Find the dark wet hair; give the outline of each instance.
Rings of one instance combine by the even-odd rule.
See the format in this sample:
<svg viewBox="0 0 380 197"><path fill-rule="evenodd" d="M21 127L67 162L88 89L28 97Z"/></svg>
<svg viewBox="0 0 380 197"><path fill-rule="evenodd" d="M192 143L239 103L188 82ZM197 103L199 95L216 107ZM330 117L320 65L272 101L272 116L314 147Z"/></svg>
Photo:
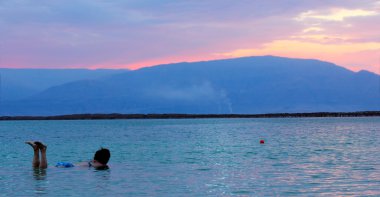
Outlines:
<svg viewBox="0 0 380 197"><path fill-rule="evenodd" d="M94 160L95 160L105 165L107 164L111 155L110 156L110 152L109 150L105 148L102 148L97 151L96 152L94 156Z"/></svg>

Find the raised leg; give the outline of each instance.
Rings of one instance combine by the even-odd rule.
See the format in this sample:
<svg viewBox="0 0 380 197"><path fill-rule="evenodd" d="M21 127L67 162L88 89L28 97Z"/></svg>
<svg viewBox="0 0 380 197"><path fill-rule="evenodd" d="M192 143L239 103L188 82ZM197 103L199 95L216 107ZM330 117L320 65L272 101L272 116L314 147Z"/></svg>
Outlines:
<svg viewBox="0 0 380 197"><path fill-rule="evenodd" d="M35 142L35 143L39 149L41 153L41 160L39 166L39 167L43 169L47 168L47 161L46 154L47 146L43 144L40 142Z"/></svg>
<svg viewBox="0 0 380 197"><path fill-rule="evenodd" d="M34 152L32 164L33 168L38 168L40 165L39 150L38 146L35 144L36 143L32 141L29 141L25 142L25 143L30 145L33 149Z"/></svg>

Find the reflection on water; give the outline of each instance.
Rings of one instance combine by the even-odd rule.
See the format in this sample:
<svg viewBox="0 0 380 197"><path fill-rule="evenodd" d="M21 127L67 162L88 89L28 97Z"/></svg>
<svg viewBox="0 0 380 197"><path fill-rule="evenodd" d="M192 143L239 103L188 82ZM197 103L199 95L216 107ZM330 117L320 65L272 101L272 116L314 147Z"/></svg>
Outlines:
<svg viewBox="0 0 380 197"><path fill-rule="evenodd" d="M47 176L46 169L34 168L33 171L33 177L35 181L34 182L34 189L35 193L37 193L42 194L47 193L48 184L47 180L46 182Z"/></svg>
<svg viewBox="0 0 380 197"><path fill-rule="evenodd" d="M303 119L239 119L165 120L119 120L97 121L34 121L0 122L0 132L4 139L0 145L2 152L6 159L0 160L0 166L9 168L0 171L0 195L13 196L27 196L35 194L46 194L50 196L209 196L367 196L380 196L380 118L307 118ZM31 149L22 142L30 139L40 139L48 144L48 160L53 163L61 161L78 162L91 158L98 147L102 146L111 149L110 170L97 170L90 168L54 168L30 170ZM260 144L259 139L264 139L266 143Z"/></svg>
<svg viewBox="0 0 380 197"><path fill-rule="evenodd" d="M98 170L94 169L93 171L94 171L93 175L94 173L94 178L100 181L105 181L110 180L111 171L108 167L108 169L102 170Z"/></svg>
<svg viewBox="0 0 380 197"><path fill-rule="evenodd" d="M92 186L96 189L94 190L98 190L97 194L98 193L110 190L110 184L111 173L110 169L106 169L108 170L93 170L93 173L91 174L94 180L96 180L95 184Z"/></svg>
<svg viewBox="0 0 380 197"><path fill-rule="evenodd" d="M45 180L46 178L46 169L36 168L34 168L33 171L33 176L35 179L36 180Z"/></svg>

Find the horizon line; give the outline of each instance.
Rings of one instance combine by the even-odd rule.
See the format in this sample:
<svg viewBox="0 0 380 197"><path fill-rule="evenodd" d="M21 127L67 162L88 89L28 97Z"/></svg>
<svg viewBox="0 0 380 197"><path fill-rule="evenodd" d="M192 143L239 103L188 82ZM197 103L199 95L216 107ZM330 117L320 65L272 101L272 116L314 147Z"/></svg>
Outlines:
<svg viewBox="0 0 380 197"><path fill-rule="evenodd" d="M380 111L356 111L352 112L305 112L283 113L274 113L252 114L197 114L175 113L147 113L149 114L141 113L134 114L112 113L92 113L76 114L54 115L27 115L5 116L0 116L0 121L25 120L100 120L123 119L193 119L216 118L312 118L335 117L380 117Z"/></svg>

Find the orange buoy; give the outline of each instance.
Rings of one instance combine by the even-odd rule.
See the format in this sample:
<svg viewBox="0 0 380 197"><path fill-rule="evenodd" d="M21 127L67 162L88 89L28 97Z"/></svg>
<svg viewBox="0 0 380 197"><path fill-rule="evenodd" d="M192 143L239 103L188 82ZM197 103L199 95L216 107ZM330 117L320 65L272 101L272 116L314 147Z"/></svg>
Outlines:
<svg viewBox="0 0 380 197"><path fill-rule="evenodd" d="M260 140L260 144L264 144L266 142L264 140Z"/></svg>

